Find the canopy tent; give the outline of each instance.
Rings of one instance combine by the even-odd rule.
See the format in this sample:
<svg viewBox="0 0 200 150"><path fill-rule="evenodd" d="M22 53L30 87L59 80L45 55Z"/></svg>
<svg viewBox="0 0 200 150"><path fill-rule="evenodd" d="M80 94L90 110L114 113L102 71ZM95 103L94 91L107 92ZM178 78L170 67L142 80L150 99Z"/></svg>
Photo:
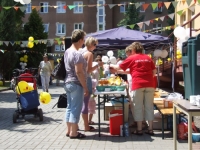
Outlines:
<svg viewBox="0 0 200 150"><path fill-rule="evenodd" d="M157 47L158 46L166 45L166 44L170 43L170 41L168 37L166 37L154 34L146 33L140 31L128 29L124 27L119 27L117 28L111 29L97 32L95 33L88 34L87 37L91 36L97 38L98 40L97 50L112 50L123 49L127 46L134 42L141 42L147 51L151 49L151 50Z"/></svg>

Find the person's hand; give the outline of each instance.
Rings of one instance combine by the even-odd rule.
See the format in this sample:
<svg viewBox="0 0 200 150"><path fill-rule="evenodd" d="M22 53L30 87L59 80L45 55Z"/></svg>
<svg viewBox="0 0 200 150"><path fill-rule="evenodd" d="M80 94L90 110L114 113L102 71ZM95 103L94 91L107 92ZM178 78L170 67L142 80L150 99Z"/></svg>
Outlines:
<svg viewBox="0 0 200 150"><path fill-rule="evenodd" d="M89 94L88 88L84 88L84 96L88 96Z"/></svg>
<svg viewBox="0 0 200 150"><path fill-rule="evenodd" d="M112 74L114 74L118 71L117 70L111 67L109 69Z"/></svg>

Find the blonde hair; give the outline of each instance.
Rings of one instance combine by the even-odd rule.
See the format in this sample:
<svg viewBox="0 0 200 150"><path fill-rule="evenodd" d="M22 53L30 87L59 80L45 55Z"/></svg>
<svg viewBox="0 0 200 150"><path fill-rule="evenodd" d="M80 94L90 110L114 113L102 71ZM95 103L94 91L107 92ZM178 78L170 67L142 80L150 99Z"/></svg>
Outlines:
<svg viewBox="0 0 200 150"><path fill-rule="evenodd" d="M132 48L132 50L134 50L136 54L139 53L143 53L144 48L143 47L141 43L139 42L134 42L130 45Z"/></svg>
<svg viewBox="0 0 200 150"><path fill-rule="evenodd" d="M130 52L133 50L132 46L130 45L126 47L125 52L125 53Z"/></svg>
<svg viewBox="0 0 200 150"><path fill-rule="evenodd" d="M91 46L95 44L97 45L98 44L98 40L96 38L92 37L87 37L87 39L85 41L85 46Z"/></svg>
<svg viewBox="0 0 200 150"><path fill-rule="evenodd" d="M84 38L86 34L83 30L77 29L72 32L71 41L73 43L75 43L82 39L84 39Z"/></svg>

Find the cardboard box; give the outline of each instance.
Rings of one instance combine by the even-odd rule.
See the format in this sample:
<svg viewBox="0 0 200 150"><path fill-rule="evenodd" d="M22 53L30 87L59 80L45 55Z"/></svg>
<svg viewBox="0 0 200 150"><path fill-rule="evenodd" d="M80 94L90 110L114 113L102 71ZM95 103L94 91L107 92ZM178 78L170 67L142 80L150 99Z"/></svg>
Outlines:
<svg viewBox="0 0 200 150"><path fill-rule="evenodd" d="M109 114L113 109L114 111L114 107L111 102L106 102L105 105L105 111L104 109L105 113L104 111L105 115L105 120L108 121L109 121Z"/></svg>
<svg viewBox="0 0 200 150"><path fill-rule="evenodd" d="M173 108L173 104L172 100L168 100L164 99L163 102L164 109L165 108Z"/></svg>

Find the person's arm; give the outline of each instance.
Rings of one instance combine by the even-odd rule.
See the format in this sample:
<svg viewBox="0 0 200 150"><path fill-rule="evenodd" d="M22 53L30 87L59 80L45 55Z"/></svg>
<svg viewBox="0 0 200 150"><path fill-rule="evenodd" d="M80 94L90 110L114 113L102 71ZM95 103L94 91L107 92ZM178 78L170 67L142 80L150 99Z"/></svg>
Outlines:
<svg viewBox="0 0 200 150"><path fill-rule="evenodd" d="M154 69L153 72L153 76L157 75L156 74L156 69Z"/></svg>
<svg viewBox="0 0 200 150"><path fill-rule="evenodd" d="M79 81L80 81L81 84L84 89L84 95L88 95L89 91L88 93L88 90L86 82L86 78L84 74L83 68L83 64L82 63L79 63L75 64L75 71Z"/></svg>
<svg viewBox="0 0 200 150"><path fill-rule="evenodd" d="M123 71L125 70L117 70L117 72L115 73L120 74L130 74L130 71L129 70Z"/></svg>
<svg viewBox="0 0 200 150"><path fill-rule="evenodd" d="M87 73L90 73L96 69L97 69L99 65L98 64L92 67L93 58L93 54L90 52L88 52L87 57Z"/></svg>
<svg viewBox="0 0 200 150"><path fill-rule="evenodd" d="M38 68L38 75L40 75L41 67L41 61Z"/></svg>

